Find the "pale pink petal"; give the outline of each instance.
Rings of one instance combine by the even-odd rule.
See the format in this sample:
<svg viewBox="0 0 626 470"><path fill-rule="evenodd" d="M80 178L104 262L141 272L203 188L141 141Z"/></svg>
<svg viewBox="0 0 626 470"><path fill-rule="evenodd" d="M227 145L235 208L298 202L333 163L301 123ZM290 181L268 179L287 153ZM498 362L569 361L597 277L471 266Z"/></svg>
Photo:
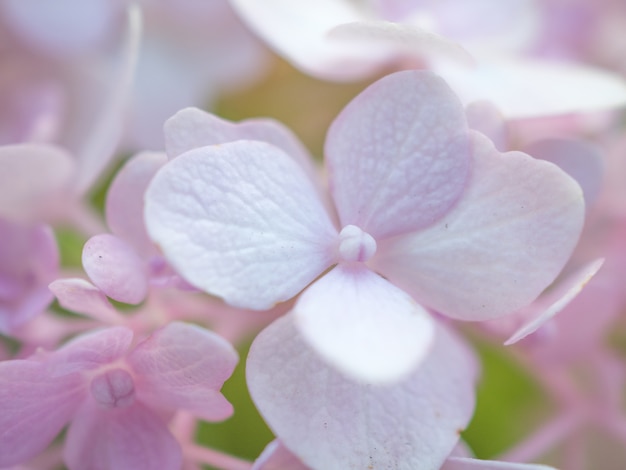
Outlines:
<svg viewBox="0 0 626 470"><path fill-rule="evenodd" d="M114 60L113 72L106 82L106 88L96 90L103 96L95 120L92 116L85 136L81 136L75 147L75 153L78 159L78 171L74 182L74 186L79 194L83 194L89 190L113 158L121 137L124 116L132 86L136 65L138 59L142 32L142 19L140 6L131 2L127 9L124 36L120 42L119 51Z"/></svg>
<svg viewBox="0 0 626 470"><path fill-rule="evenodd" d="M343 110L330 127L325 147L330 177L331 189L342 225L356 225L377 239L416 230L432 224L450 209L462 192L469 174L471 154L464 111L458 100L443 81L429 72L407 71L387 76L372 85L359 95Z"/></svg>
<svg viewBox="0 0 626 470"><path fill-rule="evenodd" d="M0 436L0 468L21 463L35 456L47 447L70 419L83 398L85 390L82 378L77 373L58 378L51 377L44 363L28 360L0 361Z"/></svg>
<svg viewBox="0 0 626 470"><path fill-rule="evenodd" d="M369 383L390 383L399 381L414 371L428 354L434 336L434 324L431 316L403 292L378 275L363 266L349 266L339 265L309 287L300 297L294 307L295 325L314 350L331 365L353 379Z"/></svg>
<svg viewBox="0 0 626 470"><path fill-rule="evenodd" d="M70 470L96 469L101 470L178 470L182 467L182 455L180 446L168 429L165 423L155 414L140 404L135 404L130 407L111 410L100 409L94 402L86 402L72 422L67 435L64 455L66 464Z"/></svg>
<svg viewBox="0 0 626 470"><path fill-rule="evenodd" d="M603 151L596 145L583 140L563 139L546 139L531 143L522 150L531 156L554 163L578 182L582 189L587 207L591 206L596 199L603 184L604 170Z"/></svg>
<svg viewBox="0 0 626 470"><path fill-rule="evenodd" d="M389 50L384 47L380 48L364 47L360 44L348 41L334 40L328 38L329 31L339 25L365 19L364 12L360 12L352 2L341 0L321 0L313 4L297 4L289 0L274 0L266 1L262 4L255 0L233 0L231 4L248 26L267 42L276 51L287 58L292 64L310 74L327 79L340 80L353 80L370 74L389 60Z"/></svg>
<svg viewBox="0 0 626 470"><path fill-rule="evenodd" d="M131 158L116 175L107 192L106 205L106 217L107 223L112 233L129 243L140 256L146 257L157 253L147 234L143 218L144 210L144 195L149 183L160 168L166 163L167 159L164 153L154 152L142 152Z"/></svg>
<svg viewBox="0 0 626 470"><path fill-rule="evenodd" d="M613 73L584 65L562 62L525 59L503 60L484 62L472 68L460 67L452 63L440 64L434 67L435 71L443 77L459 96L464 104L482 100L490 101L500 109L506 119L516 119L572 113L579 113L622 106L626 103L626 81Z"/></svg>
<svg viewBox="0 0 626 470"><path fill-rule="evenodd" d="M292 131L279 122L268 118L249 119L236 123L225 120L219 117L196 108L187 108L180 111L166 121L164 128L166 149L169 158L171 159L195 148L241 140L256 140L269 143L281 149L288 155L292 157L306 169L311 167L311 156Z"/></svg>
<svg viewBox="0 0 626 470"><path fill-rule="evenodd" d="M449 457L441 468L441 470L557 470L552 467L536 464L516 463L496 461L489 461L463 457Z"/></svg>
<svg viewBox="0 0 626 470"><path fill-rule="evenodd" d="M479 101L470 103L466 107L466 114L469 127L472 129L480 132L491 140L496 148L501 151L505 151L509 150L509 138L507 125L500 111L491 103L487 101Z"/></svg>
<svg viewBox="0 0 626 470"><path fill-rule="evenodd" d="M377 256L372 260L376 269L423 304L451 317L466 320L484 320L510 313L530 303L554 280L571 254L581 232L584 216L583 194L576 182L554 165L518 152L500 154L483 135L476 133L474 137L474 167L470 183L459 204L437 224L421 232L401 237L379 245Z"/></svg>
<svg viewBox="0 0 626 470"><path fill-rule="evenodd" d="M106 0L58 0L53 3L37 0L6 0L1 3L0 10L4 16L6 25L22 40L39 52L55 57L62 58L78 54L93 53L96 48L105 46L109 37L115 33L118 25L116 23L121 13L120 8L121 2Z"/></svg>
<svg viewBox="0 0 626 470"><path fill-rule="evenodd" d="M49 282L58 276L59 264L59 254L54 234L50 228L42 225L30 226L23 226L0 219L0 332L8 334L13 332L22 325L44 311L47 306L52 302L53 297L47 286Z"/></svg>
<svg viewBox="0 0 626 470"><path fill-rule="evenodd" d="M388 60L413 57L417 66L419 60L434 56L439 57L448 57L469 64L473 64L473 58L460 44L446 37L415 25L390 22L368 20L370 21L359 21L338 25L330 30L326 36L330 40L335 41L339 44L352 44L360 46L363 50L367 48L379 48L384 47L388 49Z"/></svg>
<svg viewBox="0 0 626 470"><path fill-rule="evenodd" d="M251 470L309 470L309 468L305 465L278 440L274 440L267 445L255 462Z"/></svg>
<svg viewBox="0 0 626 470"><path fill-rule="evenodd" d="M195 149L171 161L155 176L146 193L146 226L151 237L159 246L175 270L194 286L223 298L231 305L262 310L270 308L276 303L291 298L333 263L337 235L313 185L299 165L278 148L262 142L240 141Z"/></svg>
<svg viewBox="0 0 626 470"><path fill-rule="evenodd" d="M124 327L111 327L84 334L74 339L55 352L50 354L48 362L55 376L62 376L77 371L89 370L115 361L124 355L130 347L133 337L133 331Z"/></svg>
<svg viewBox="0 0 626 470"><path fill-rule="evenodd" d="M539 302L545 306L529 319L506 340L505 345L511 345L533 333L554 317L572 302L585 287L588 282L592 279L604 263L604 259L600 259L592 262L582 268L561 283L551 292L545 296L550 298L550 302L546 300Z"/></svg>
<svg viewBox="0 0 626 470"><path fill-rule="evenodd" d="M53 282L49 285L49 289L56 297L62 307L68 310L88 316L104 323L121 323L124 319L115 309L102 291L84 279L76 278L60 279Z"/></svg>
<svg viewBox="0 0 626 470"><path fill-rule="evenodd" d="M148 275L147 268L144 262L129 244L120 238L109 234L101 234L90 238L83 247L82 260L83 268L93 283L107 295L117 301L132 304L137 304L144 300L148 290Z"/></svg>
<svg viewBox="0 0 626 470"><path fill-rule="evenodd" d="M190 324L174 322L154 333L132 351L127 360L134 370L138 396L141 401L157 409L175 410L180 408L188 410L205 420L216 421L225 419L233 413L232 407L219 391L225 380L230 377L238 361L238 354L226 340L212 332Z"/></svg>
<svg viewBox="0 0 626 470"><path fill-rule="evenodd" d="M50 220L63 211L63 198L66 194L75 172L75 164L71 156L60 148L51 145L37 144L18 144L0 147L0 216L11 220L23 222Z"/></svg>
<svg viewBox="0 0 626 470"><path fill-rule="evenodd" d="M299 335L291 314L277 320L256 338L248 355L247 378L251 395L261 414L282 443L307 465L315 469L376 468L392 468L400 470L419 470L439 468L456 444L460 433L470 420L474 405L474 391L477 365L472 354L459 339L439 325L433 347L421 366L406 380L392 386L375 386L353 382L326 365Z"/></svg>

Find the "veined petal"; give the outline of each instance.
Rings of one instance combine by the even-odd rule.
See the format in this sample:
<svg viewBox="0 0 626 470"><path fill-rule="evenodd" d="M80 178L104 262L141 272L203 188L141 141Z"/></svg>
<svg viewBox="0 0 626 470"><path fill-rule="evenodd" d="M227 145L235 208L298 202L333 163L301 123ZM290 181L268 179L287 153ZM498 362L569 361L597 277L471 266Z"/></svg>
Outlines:
<svg viewBox="0 0 626 470"><path fill-rule="evenodd" d="M230 377L238 361L238 354L227 341L212 332L193 325L177 322L173 322L154 333L135 348L127 359L136 374L137 393L141 401L157 409L175 410L183 408L206 420L213 421L225 419L232 414L232 407L219 391L225 380Z"/></svg>
<svg viewBox="0 0 626 470"><path fill-rule="evenodd" d="M155 176L146 193L146 225L151 238L160 246L169 262L185 279L198 288L221 297L231 305L261 310L292 297L332 264L338 235L313 185L298 164L281 150L266 143L253 141L238 141L192 150L171 161Z"/></svg>
<svg viewBox="0 0 626 470"><path fill-rule="evenodd" d="M169 431L166 425L157 415L140 404L135 404L130 407L117 410L105 410L98 408L94 401L89 401L81 408L72 422L67 435L64 456L70 470L96 469L109 470L150 470L158 468L164 470L179 470L182 466L182 452L178 443Z"/></svg>
<svg viewBox="0 0 626 470"><path fill-rule="evenodd" d="M294 307L295 325L310 344L329 364L354 379L368 383L390 383L399 381L414 371L428 354L434 336L434 323L430 315L411 299L408 295L365 267L339 265L309 287L301 296Z"/></svg>
<svg viewBox="0 0 626 470"><path fill-rule="evenodd" d="M55 352L51 353L48 362L54 375L61 376L72 372L93 369L116 360L123 356L129 348L133 338L133 331L124 327L111 327L84 334L72 340Z"/></svg>
<svg viewBox="0 0 626 470"><path fill-rule="evenodd" d="M292 157L308 170L312 165L312 157L291 130L278 121L267 118L248 119L237 123L228 121L196 108L185 108L167 120L164 126L166 148L168 157L172 159L192 149L241 140L255 140L269 143L281 149L288 155Z"/></svg>
<svg viewBox="0 0 626 470"><path fill-rule="evenodd" d="M553 281L568 259L577 242L583 224L584 206L582 191L575 181L553 164L532 158L520 152L512 152L501 155L485 137L478 133L474 135L474 169L470 184L458 205L440 221L426 230L391 240L378 246L377 256L370 260L376 269L425 305L451 317L466 320L484 320L510 313L530 303Z"/></svg>
<svg viewBox="0 0 626 470"><path fill-rule="evenodd" d="M429 72L417 71L406 71L387 76L372 85L359 95L343 110L330 127L325 148L332 192L342 225L356 225L377 239L401 234L431 225L448 212L464 190L470 167L471 150L464 110L456 97L442 80Z"/></svg>
<svg viewBox="0 0 626 470"><path fill-rule="evenodd" d="M51 377L44 363L32 360L13 360L0 362L0 435L0 467L4 468L21 463L35 456L47 447L70 419L83 398L84 390L82 378L76 374L55 378Z"/></svg>
<svg viewBox="0 0 626 470"><path fill-rule="evenodd" d="M156 254L156 250L146 231L144 221L144 196L149 183L157 172L167 161L166 154L159 152L143 152L136 155L127 162L118 173L108 189L106 203L106 217L107 223L112 233L125 240L135 249L137 253L144 257Z"/></svg>
<svg viewBox="0 0 626 470"><path fill-rule="evenodd" d="M324 363L299 334L292 315L287 315L274 322L255 339L248 356L247 379L252 398L266 421L283 444L307 465L315 469L343 470L347 468L392 468L400 470L430 470L439 468L457 443L459 434L470 420L474 405L474 391L477 367L473 354L462 341L441 326L437 327L433 346L419 368L404 381L390 386L377 386L354 382Z"/></svg>

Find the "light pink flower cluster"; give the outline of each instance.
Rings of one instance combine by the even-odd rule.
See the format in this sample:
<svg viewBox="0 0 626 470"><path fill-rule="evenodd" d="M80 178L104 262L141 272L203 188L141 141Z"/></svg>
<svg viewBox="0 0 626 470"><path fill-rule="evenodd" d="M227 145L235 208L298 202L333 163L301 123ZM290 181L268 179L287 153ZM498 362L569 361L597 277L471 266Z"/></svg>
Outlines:
<svg viewBox="0 0 626 470"><path fill-rule="evenodd" d="M625 37L602 29L626 15L620 2L451 0L320 0L314 4L275 0L185 1L63 0L52 6L38 0L7 0L0 5L0 109L0 406L0 469L196 470L206 465L227 470L327 470L392 468L403 470L551 470L543 462L568 470L624 468L626 455L588 451L600 435L626 444L624 355L606 339L623 329L626 214L626 130L619 114L626 101L623 61L610 55ZM385 73L352 99L328 126L322 167L288 127L268 117L232 122L202 110L225 90L232 92L264 75L268 56L244 24L301 71L329 80L348 81ZM522 439L489 460L477 459L463 439L476 407L482 363L470 343L496 345L556 406ZM251 342L244 373L247 392L275 437L253 462L195 441L198 423L223 421L238 411L220 391L239 363L237 348ZM103 215L89 199L98 185L105 188ZM116 159L138 150L107 180L105 175ZM64 258L81 243L80 270ZM82 242L56 244L68 228ZM317 109L299 109L313 119Z"/></svg>

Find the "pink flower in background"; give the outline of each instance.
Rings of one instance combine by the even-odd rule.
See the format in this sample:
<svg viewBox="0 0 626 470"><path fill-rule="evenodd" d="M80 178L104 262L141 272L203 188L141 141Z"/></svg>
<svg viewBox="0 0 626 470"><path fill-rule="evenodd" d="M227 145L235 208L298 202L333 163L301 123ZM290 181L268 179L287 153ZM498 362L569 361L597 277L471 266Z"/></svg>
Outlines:
<svg viewBox="0 0 626 470"><path fill-rule="evenodd" d="M552 25L547 21L555 19L542 3L531 0L518 0L503 2L496 0L467 0L409 1L381 0L357 2L346 0L323 0L306 6L283 0L272 0L261 4L253 0L230 0L241 17L278 53L304 72L328 80L355 80L371 76L382 70L430 67L445 79L465 104L480 100L488 100L497 104L507 118L523 118L619 107L626 103L626 82L617 74L586 64L539 56L533 49L545 31L551 31Z"/></svg>
<svg viewBox="0 0 626 470"><path fill-rule="evenodd" d="M23 227L0 219L0 288L0 334L12 334L20 327L46 309L53 299L53 295L48 289L48 284L54 280L59 274L59 254L54 235L49 227L41 225L32 227Z"/></svg>
<svg viewBox="0 0 626 470"><path fill-rule="evenodd" d="M329 268L337 266L307 288L294 307L297 328L323 357L349 375L368 381L392 381L411 372L428 351L434 330L431 317L400 288L427 307L457 319L484 320L508 314L533 300L556 276L572 251L581 229L584 206L579 186L554 166L519 153L501 155L486 138L468 131L462 106L443 81L426 72L404 72L385 77L355 98L332 124L326 142L330 192L337 214L328 204L297 153L292 156L265 142L242 140L194 149L176 157L156 174L146 194L146 222L149 233L178 272L192 284L236 306L263 309L294 296ZM169 128L181 141L198 142L202 133L215 134L209 118L205 132L194 114ZM239 138L260 138L240 130Z"/></svg>
<svg viewBox="0 0 626 470"><path fill-rule="evenodd" d="M69 469L101 468L114 470L159 468L172 470L180 468L182 461L181 448L167 428L167 419L173 411L184 409L205 420L218 422L232 415L232 407L219 391L223 383L231 374L238 360L237 354L229 343L211 332L184 323L171 323L135 345L132 331L119 327L96 331L79 337L55 352L38 354L29 359L0 362L0 463L3 467L25 462L45 449L65 425L71 421L65 444L65 461Z"/></svg>

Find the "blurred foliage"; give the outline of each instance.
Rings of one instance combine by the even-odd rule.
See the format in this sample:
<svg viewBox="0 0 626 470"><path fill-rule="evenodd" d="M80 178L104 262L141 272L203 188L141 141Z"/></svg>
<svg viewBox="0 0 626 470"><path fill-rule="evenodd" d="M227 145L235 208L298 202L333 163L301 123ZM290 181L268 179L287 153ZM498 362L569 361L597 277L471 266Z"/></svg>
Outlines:
<svg viewBox="0 0 626 470"><path fill-rule="evenodd" d="M241 93L222 97L215 106L213 112L226 119L235 121L255 117L270 117L280 121L294 131L316 158L320 159L323 154L323 144L327 129L332 121L346 104L368 85L372 81L355 83L335 83L321 81L301 73L282 60L276 59L275 64L268 76L255 86Z"/></svg>
<svg viewBox="0 0 626 470"><path fill-rule="evenodd" d="M245 363L250 345L248 343L239 347L240 361L231 378L226 382L222 391L226 398L233 404L235 411L232 417L222 423L212 423L202 422L198 428L197 437L198 442L214 448L245 459L254 460L274 437L254 406L247 389L245 378Z"/></svg>
<svg viewBox="0 0 626 470"><path fill-rule="evenodd" d="M488 343L474 338L473 343L481 361L482 372L477 392L477 404L474 417L463 436L478 458L486 459L495 457L522 440L542 423L551 414L553 407L534 380L514 359L505 347Z"/></svg>

